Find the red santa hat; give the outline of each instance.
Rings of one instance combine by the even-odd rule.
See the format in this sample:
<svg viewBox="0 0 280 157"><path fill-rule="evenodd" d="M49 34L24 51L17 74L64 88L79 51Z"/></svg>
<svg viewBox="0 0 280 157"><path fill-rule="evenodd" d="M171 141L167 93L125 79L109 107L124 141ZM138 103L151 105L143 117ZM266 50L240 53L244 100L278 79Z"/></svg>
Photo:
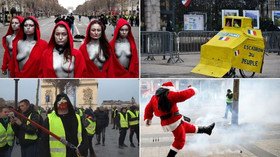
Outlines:
<svg viewBox="0 0 280 157"><path fill-rule="evenodd" d="M171 91L176 91L176 90L172 82L166 82L162 84L161 88L169 89Z"/></svg>

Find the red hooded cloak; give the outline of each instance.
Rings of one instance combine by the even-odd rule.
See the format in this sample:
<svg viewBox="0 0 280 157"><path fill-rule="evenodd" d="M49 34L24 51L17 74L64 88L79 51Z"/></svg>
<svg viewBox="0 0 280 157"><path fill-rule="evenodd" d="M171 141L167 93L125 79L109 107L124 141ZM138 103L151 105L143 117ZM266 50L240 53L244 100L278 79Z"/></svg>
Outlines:
<svg viewBox="0 0 280 157"><path fill-rule="evenodd" d="M29 58L23 67L21 71L19 68L19 66L16 56L17 58L18 51L17 49L18 41L23 39L24 33L23 27L21 27L19 32L13 42L13 48L11 64L11 77L22 78L38 78L39 74L39 70L38 66L40 65L40 61L42 54L43 50L47 47L47 42L44 40L40 39L40 33L39 24L36 18L32 16L29 17L35 23L36 27L37 42L36 43L30 53Z"/></svg>
<svg viewBox="0 0 280 157"><path fill-rule="evenodd" d="M91 41L90 32L91 25L95 24L93 23L101 24L95 21L97 20L93 20L88 26L87 28L86 35L85 39L83 43L80 47L80 51L81 51L84 57L86 63L87 69L84 77L93 78L103 78L114 77L114 73L112 67L112 49L108 43L108 47L109 45L107 52L108 50L109 57L103 65L102 70L98 70L100 69L94 64L92 60L90 60L87 49L87 47L86 45ZM105 33L105 29L103 25L101 25L102 30L102 34L101 38L105 38L107 40Z"/></svg>
<svg viewBox="0 0 280 157"><path fill-rule="evenodd" d="M121 18L120 18L117 23L116 27L114 31L114 36L113 38L110 42L111 48L112 46L113 58L113 65L115 77L120 78L138 78L139 76L139 63L137 49L135 41L131 30L131 26L129 24L125 19ZM131 53L132 53L130 60L129 68L127 69L120 64L117 57L115 53L115 44L118 37L119 32L122 26L123 26L126 25L129 27L129 31L128 36L127 38L130 44Z"/></svg>
<svg viewBox="0 0 280 157"><path fill-rule="evenodd" d="M86 68L84 59L80 51L76 49L74 49L73 40L73 38L69 27L68 24L63 21L59 21L55 26L53 30L51 38L48 44L47 48L44 52L41 59L40 71L40 75L39 76L43 78L57 78L56 74L53 67L53 50L55 47L55 38L54 36L55 30L59 25L63 25L66 29L68 34L68 40L70 47L70 55L75 57L74 72L74 76L75 78L79 78L83 77L85 71L85 67Z"/></svg>
<svg viewBox="0 0 280 157"><path fill-rule="evenodd" d="M11 67L10 62L11 56L9 52L9 49L7 43L6 38L8 35L12 35L13 33L12 27L11 25L11 21L7 32L5 36L2 37L2 45L4 49L4 53L2 67L1 66L2 71L6 71L8 68L10 72L11 71ZM11 19L17 18L19 20L20 24L21 24L24 18L21 16L16 16Z"/></svg>

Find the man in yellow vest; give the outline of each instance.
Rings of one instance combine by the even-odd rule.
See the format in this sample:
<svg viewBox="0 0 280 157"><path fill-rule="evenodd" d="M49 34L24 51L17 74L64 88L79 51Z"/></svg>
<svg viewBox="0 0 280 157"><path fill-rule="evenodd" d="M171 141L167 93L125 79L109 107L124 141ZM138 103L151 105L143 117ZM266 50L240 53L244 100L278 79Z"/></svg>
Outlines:
<svg viewBox="0 0 280 157"><path fill-rule="evenodd" d="M118 127L117 122L118 124L117 119L118 111L117 107L114 107L112 111L112 118L111 116L113 123L113 128L111 129L115 129L118 130Z"/></svg>
<svg viewBox="0 0 280 157"><path fill-rule="evenodd" d="M38 151L39 147L38 146L39 134L39 130L30 123L29 121L15 117L11 117L11 122L12 122L16 137L19 139L19 143L21 147L21 156L24 157L37 157L39 152ZM42 118L38 113L38 112L34 110L34 106L30 104L29 100L25 99L24 99L19 102L19 108L21 113L26 117L39 124L43 123L42 122Z"/></svg>
<svg viewBox="0 0 280 157"><path fill-rule="evenodd" d="M138 142L138 147L139 145L139 111L138 111L136 106L134 105L133 105L129 108L131 109L127 111L128 120L130 131L129 138L130 142L130 146L132 147L136 147L135 146L133 142L133 136L135 132L136 134L136 135Z"/></svg>
<svg viewBox="0 0 280 157"><path fill-rule="evenodd" d="M14 135L14 131L13 131L9 117L8 118L9 111L8 107L4 105L0 105L0 157L11 157L12 147L13 149Z"/></svg>
<svg viewBox="0 0 280 157"><path fill-rule="evenodd" d="M96 130L96 118L92 116L95 116L93 115L92 115L91 111L88 109L85 110L85 114L86 120L84 121L84 125L87 132L88 141L89 143L89 147L90 155L95 155L95 154L92 144L92 140Z"/></svg>
<svg viewBox="0 0 280 157"><path fill-rule="evenodd" d="M126 147L128 146L124 143L128 127L128 124L127 111L126 107L122 107L120 112L119 112L118 116L119 124L118 122L119 128L120 131L118 132L120 133L119 140L119 148L122 149L125 147Z"/></svg>
<svg viewBox="0 0 280 157"><path fill-rule="evenodd" d="M226 108L225 114L223 118L227 119L228 113L228 111L232 112L232 108L233 98L233 94L231 90L229 89L227 90L226 99L226 105L227 103Z"/></svg>
<svg viewBox="0 0 280 157"><path fill-rule="evenodd" d="M54 111L47 115L44 123L44 127L48 129L55 134L69 142L79 148L77 150L67 147L59 141L55 139L51 136L46 134L42 134L42 139L40 152L42 157L77 157L78 155L87 156L88 146L87 133L83 125L82 121L82 117L75 113L73 106L70 100L66 94L62 93L57 95L56 99L54 103Z"/></svg>

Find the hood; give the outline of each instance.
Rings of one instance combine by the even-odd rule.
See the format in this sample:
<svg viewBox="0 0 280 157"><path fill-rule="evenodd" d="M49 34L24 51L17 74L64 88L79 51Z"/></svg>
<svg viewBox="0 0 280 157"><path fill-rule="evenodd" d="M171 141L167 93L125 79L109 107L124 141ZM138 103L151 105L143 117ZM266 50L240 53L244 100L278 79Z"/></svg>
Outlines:
<svg viewBox="0 0 280 157"><path fill-rule="evenodd" d="M17 35L14 41L17 43L17 41L23 39L24 37L24 31L23 26L24 28L24 23L25 21L30 19L31 20L34 22L36 28L35 33L37 42L38 41L40 40L40 30L38 21L34 16L30 16L25 18L24 19L21 24L20 27L19 33Z"/></svg>
<svg viewBox="0 0 280 157"><path fill-rule="evenodd" d="M8 34L9 35L13 34L12 26L11 25L12 19L17 18L19 20L20 24L23 22L24 18L21 16L16 16L12 18L10 22L10 24L7 32L5 36L4 36L5 38Z"/></svg>
<svg viewBox="0 0 280 157"><path fill-rule="evenodd" d="M102 34L100 38L101 40L102 38L107 40L105 33L105 28L102 22L98 20L94 20L92 21L91 21L87 27L85 40L84 41L85 43L89 43L91 39L90 34L90 28L93 24L97 24L96 23L100 25L102 30Z"/></svg>
<svg viewBox="0 0 280 157"><path fill-rule="evenodd" d="M72 56L73 52L72 52L74 47L73 42L73 38L69 27L67 23L63 21L59 21L55 26L52 33L48 46L53 49L55 46L55 38L54 36L55 30L57 27L62 25L63 26L66 28L68 36L68 40L67 44L69 45L70 49L70 53Z"/></svg>
<svg viewBox="0 0 280 157"><path fill-rule="evenodd" d="M12 20L10 22L10 24L8 30L6 34L2 39L2 45L6 45L6 36L13 34L13 32L11 24ZM23 22L24 18L21 16L16 16L12 18L12 19L17 18L19 20L20 24ZM20 29L19 30L20 32Z"/></svg>
<svg viewBox="0 0 280 157"><path fill-rule="evenodd" d="M122 26L127 25L129 27L129 31L128 36L127 38L130 43L133 42L133 45L136 45L134 39L131 29L131 27L129 23L124 19L122 18L120 18L117 23L116 26L115 30L114 31L114 36L112 40L113 43L115 43L115 41L116 41L118 37L119 31L120 30Z"/></svg>
<svg viewBox="0 0 280 157"><path fill-rule="evenodd" d="M104 25L101 21L97 20L92 20L94 21L91 21L87 27L86 34L86 36L84 42L85 45L89 43L91 40L90 33L90 29L93 24L99 24L101 26L102 32L100 39L99 37L99 41L102 51L103 49L103 53L104 53L106 58L108 58L110 55L111 49L110 51L111 47L106 36L105 30L105 26Z"/></svg>
<svg viewBox="0 0 280 157"><path fill-rule="evenodd" d="M60 93L62 94L58 94L56 97L56 99L54 103L54 110L56 114L57 115L58 115L57 111L57 107L58 103L62 98L66 99L68 106L68 112L69 110L68 115L72 115L75 116L75 112L72 104L69 98L65 93Z"/></svg>

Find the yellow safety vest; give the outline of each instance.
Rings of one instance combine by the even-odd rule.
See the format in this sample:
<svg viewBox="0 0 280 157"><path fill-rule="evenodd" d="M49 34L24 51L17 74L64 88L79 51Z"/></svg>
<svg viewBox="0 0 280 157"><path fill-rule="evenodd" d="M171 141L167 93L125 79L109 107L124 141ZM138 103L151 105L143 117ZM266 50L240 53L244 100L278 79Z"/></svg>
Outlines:
<svg viewBox="0 0 280 157"><path fill-rule="evenodd" d="M233 103L233 96L231 99L227 97L226 98L226 102L229 103ZM231 94L233 93L228 93Z"/></svg>
<svg viewBox="0 0 280 157"><path fill-rule="evenodd" d="M8 123L7 129L7 131L4 127L0 122L0 148L5 146L7 143L10 147L11 146L13 145L14 137L14 132L12 128L10 123Z"/></svg>
<svg viewBox="0 0 280 157"><path fill-rule="evenodd" d="M93 121L88 118L85 119L89 122L89 124L86 128L86 129L88 133L88 134L93 135L95 134L96 126L96 122Z"/></svg>
<svg viewBox="0 0 280 157"><path fill-rule="evenodd" d="M124 118L124 115L120 112L119 111L120 121L120 127L123 128L128 128L128 118L126 113Z"/></svg>
<svg viewBox="0 0 280 157"><path fill-rule="evenodd" d="M132 111L128 110L127 113L128 114L130 114L131 119L128 121L129 125L129 126L138 125L139 123L139 118L138 120L139 115L140 114L136 111L135 115Z"/></svg>
<svg viewBox="0 0 280 157"><path fill-rule="evenodd" d="M36 140L38 137L36 133L35 134L31 134L25 133L25 139L30 140ZM28 119L31 119L32 112L28 117ZM28 121L27 120L26 125L29 125L31 123Z"/></svg>
<svg viewBox="0 0 280 157"><path fill-rule="evenodd" d="M117 117L116 116L117 109L116 108L113 112L113 118Z"/></svg>
<svg viewBox="0 0 280 157"><path fill-rule="evenodd" d="M49 124L49 130L58 136L64 139L66 139L65 134L65 132L61 118L57 116L55 112L51 112L53 113L48 114ZM49 140L51 157L66 157L66 146L51 136L49 137L51 139ZM81 143L82 139L82 130L81 119L79 115L77 114L76 113L76 117L78 121L78 131L77 135L78 139L78 145Z"/></svg>
<svg viewBox="0 0 280 157"><path fill-rule="evenodd" d="M83 112L82 109L79 109L79 115L82 116L83 116Z"/></svg>

